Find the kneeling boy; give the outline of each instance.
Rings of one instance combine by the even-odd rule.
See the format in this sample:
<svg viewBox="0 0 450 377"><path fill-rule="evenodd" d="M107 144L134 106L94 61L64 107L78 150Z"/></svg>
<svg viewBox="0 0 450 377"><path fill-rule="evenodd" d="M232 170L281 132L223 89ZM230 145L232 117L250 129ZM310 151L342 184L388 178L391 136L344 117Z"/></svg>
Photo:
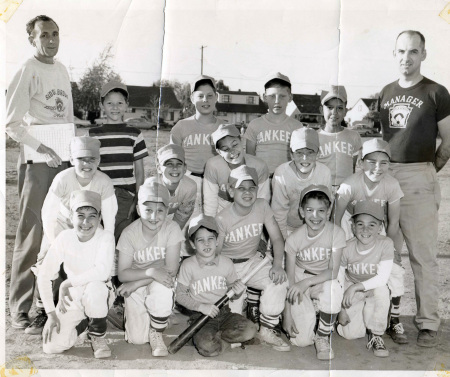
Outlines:
<svg viewBox="0 0 450 377"><path fill-rule="evenodd" d="M324 360L334 359L334 354L330 344L330 337L336 317L340 310L342 299L342 289L337 280L342 252L346 244L344 231L328 220L331 212L331 192L325 185L310 185L301 192L299 213L306 223L292 233L286 240L286 269L290 285L284 316L283 327L289 335L292 344L302 347L315 344L318 360ZM319 323L316 334L313 333L316 323L316 313L313 302L317 304L319 311Z"/></svg>
<svg viewBox="0 0 450 377"><path fill-rule="evenodd" d="M87 330L96 359L112 356L104 338L107 327L106 319L108 308L114 300L112 288L107 282L109 280L114 258L115 246L114 235L98 227L100 222L101 196L96 192L85 190L80 190L72 193L70 201L73 229L64 230L56 237L44 259L39 271L37 280L41 296L48 319L43 331L43 351L50 354L62 352L71 348L75 343L79 335ZM62 264L68 277L60 286L60 300L55 310L52 291L52 281L58 273Z"/></svg>
<svg viewBox="0 0 450 377"><path fill-rule="evenodd" d="M347 246L344 250L341 262L340 274L345 275L343 279L345 291L342 304L343 309L339 315L339 324L337 330L340 335L347 339L357 339L365 336L367 329L369 336L368 349L372 348L376 357L388 357L389 353L384 344L382 337L386 329L390 303L389 296L389 290L387 284L393 263L394 253L394 245L391 239L379 234L381 230L384 217L384 212L380 204L370 201L361 201L356 204L352 218L352 228L355 237L348 241Z"/></svg>
<svg viewBox="0 0 450 377"><path fill-rule="evenodd" d="M239 297L245 289L245 285L238 279L234 266L230 259L218 254L217 245L218 228L214 218L201 214L191 220L188 232L191 244L196 251L196 255L189 258L182 263L178 277L176 294L177 302L186 308L195 312L189 320L192 324L202 314L211 317L201 330L194 336L193 341L199 353L203 356L216 356L222 353L227 343L238 343L247 341L253 338L256 332L255 324L239 314L231 313L228 304L220 309L213 304L224 296L230 286Z"/></svg>

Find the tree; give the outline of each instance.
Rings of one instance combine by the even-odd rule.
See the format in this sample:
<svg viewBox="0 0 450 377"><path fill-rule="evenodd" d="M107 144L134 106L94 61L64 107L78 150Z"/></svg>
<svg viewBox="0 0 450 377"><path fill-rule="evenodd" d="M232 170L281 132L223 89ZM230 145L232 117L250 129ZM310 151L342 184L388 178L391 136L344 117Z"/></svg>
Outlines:
<svg viewBox="0 0 450 377"><path fill-rule="evenodd" d="M74 100L74 109L81 109L87 111L97 111L99 107L100 95L101 87L107 82L113 80L121 82L120 75L114 72L110 64L110 61L113 56L112 51L112 46L108 44L100 54L91 67L87 69L82 78L80 79L78 84L79 92Z"/></svg>
<svg viewBox="0 0 450 377"><path fill-rule="evenodd" d="M182 106L182 110L181 112L182 118L185 118L195 114L195 108L190 99L191 93L190 88L190 84L186 82L182 83L176 80L169 80L163 79L158 81L154 83L155 86L164 87L169 87L173 88L176 97Z"/></svg>
<svg viewBox="0 0 450 377"><path fill-rule="evenodd" d="M161 103L160 98L160 96L152 96L149 101L149 110L147 110L147 117L151 120L159 123L159 118L163 118L163 114L167 112L170 108L167 104Z"/></svg>

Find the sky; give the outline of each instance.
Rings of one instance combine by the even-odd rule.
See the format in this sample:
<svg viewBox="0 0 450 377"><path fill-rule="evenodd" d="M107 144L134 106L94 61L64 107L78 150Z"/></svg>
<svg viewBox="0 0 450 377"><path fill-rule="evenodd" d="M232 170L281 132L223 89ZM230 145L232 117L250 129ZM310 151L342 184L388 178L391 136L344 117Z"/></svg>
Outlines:
<svg viewBox="0 0 450 377"><path fill-rule="evenodd" d="M442 0L341 0L153 0L24 0L8 23L0 26L0 35L4 36L6 61L2 84L7 85L22 63L33 54L25 30L25 23L37 14L46 14L55 19L60 28L61 40L58 59L68 67L72 80L77 81L108 43L112 45L114 54L113 66L127 85L149 85L161 78L189 81L201 72L200 46L204 46L204 73L223 80L233 90L262 92L264 80L270 73L279 71L289 76L293 84L293 93L315 94L335 83L347 86L349 108L361 97L366 97L380 91L383 86L397 78L397 68L392 52L397 34L406 29L418 29L425 35L428 57L422 66L422 74L450 88L449 56L450 24L437 16L447 3Z"/></svg>

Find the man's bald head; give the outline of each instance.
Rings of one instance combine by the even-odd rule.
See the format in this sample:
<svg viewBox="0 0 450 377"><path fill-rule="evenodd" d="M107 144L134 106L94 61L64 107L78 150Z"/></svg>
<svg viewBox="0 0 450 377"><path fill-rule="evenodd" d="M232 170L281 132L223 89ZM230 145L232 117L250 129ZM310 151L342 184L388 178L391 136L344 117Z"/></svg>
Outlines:
<svg viewBox="0 0 450 377"><path fill-rule="evenodd" d="M425 48L425 38L423 34L418 31L412 30L406 30L399 33L399 34L396 39L396 46L398 39L404 34L408 34L406 35L412 36L417 35L420 39L420 43L423 51Z"/></svg>

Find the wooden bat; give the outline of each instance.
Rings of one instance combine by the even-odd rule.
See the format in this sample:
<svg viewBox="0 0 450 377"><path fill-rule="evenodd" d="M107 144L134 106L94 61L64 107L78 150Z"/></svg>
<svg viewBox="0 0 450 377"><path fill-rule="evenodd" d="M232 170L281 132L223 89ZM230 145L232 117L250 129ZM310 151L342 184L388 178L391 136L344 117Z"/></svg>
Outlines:
<svg viewBox="0 0 450 377"><path fill-rule="evenodd" d="M189 340L192 337L203 327L210 317L206 315L202 315L173 341L169 346L168 350L170 354L174 354L180 350ZM271 260L267 255L250 273L241 280L245 284L265 265ZM219 309L225 305L235 293L232 289L229 291L213 305L218 307Z"/></svg>

